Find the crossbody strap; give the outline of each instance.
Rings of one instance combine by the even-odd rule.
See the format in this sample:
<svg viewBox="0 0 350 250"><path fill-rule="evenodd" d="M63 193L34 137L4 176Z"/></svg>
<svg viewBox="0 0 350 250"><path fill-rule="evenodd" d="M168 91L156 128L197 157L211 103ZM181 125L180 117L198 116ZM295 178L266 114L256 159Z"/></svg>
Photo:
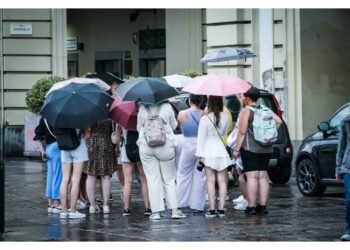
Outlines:
<svg viewBox="0 0 350 250"><path fill-rule="evenodd" d="M208 114L206 115L211 122L214 126L214 128L215 128L220 139L224 146L226 147L224 142L223 141L221 136L216 126L212 120L209 116Z"/></svg>
<svg viewBox="0 0 350 250"><path fill-rule="evenodd" d="M54 135L50 129L46 119L44 117L44 121L47 128L50 134L56 139L57 139L55 135Z"/></svg>

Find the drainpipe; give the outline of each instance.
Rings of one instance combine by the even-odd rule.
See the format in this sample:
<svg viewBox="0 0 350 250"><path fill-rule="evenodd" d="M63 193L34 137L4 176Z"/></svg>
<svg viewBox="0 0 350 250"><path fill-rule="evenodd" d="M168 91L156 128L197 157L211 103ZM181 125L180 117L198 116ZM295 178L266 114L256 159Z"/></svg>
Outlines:
<svg viewBox="0 0 350 250"><path fill-rule="evenodd" d="M0 159L3 159L4 155L4 120L5 122L4 113L4 72L3 51L3 11L1 8L0 19L0 32L1 30L0 37L0 89L0 93L1 105L0 103L1 108L0 121Z"/></svg>
<svg viewBox="0 0 350 250"><path fill-rule="evenodd" d="M2 22L3 16L3 10L1 10L0 17L0 32L1 30L0 37L0 88L1 92L0 93L1 100L0 133L0 234L3 234L5 231L5 175L5 170L3 161L4 147L4 74L3 69L4 71L3 54L3 20Z"/></svg>

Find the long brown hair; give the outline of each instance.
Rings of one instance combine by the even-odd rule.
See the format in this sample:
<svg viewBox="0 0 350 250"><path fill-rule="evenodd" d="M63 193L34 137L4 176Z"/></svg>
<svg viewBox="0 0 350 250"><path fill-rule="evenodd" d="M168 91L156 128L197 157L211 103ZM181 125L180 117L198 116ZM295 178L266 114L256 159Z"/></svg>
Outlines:
<svg viewBox="0 0 350 250"><path fill-rule="evenodd" d="M220 121L220 112L224 111L223 110L223 98L220 96L209 96L208 103L208 113L213 112L214 114L214 124L217 126L215 127L219 127Z"/></svg>

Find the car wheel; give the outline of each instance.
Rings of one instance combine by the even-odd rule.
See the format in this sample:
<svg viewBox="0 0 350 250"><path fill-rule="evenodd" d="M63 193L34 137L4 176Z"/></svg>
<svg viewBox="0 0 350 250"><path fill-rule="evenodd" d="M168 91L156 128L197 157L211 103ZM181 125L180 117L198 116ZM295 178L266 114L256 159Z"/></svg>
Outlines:
<svg viewBox="0 0 350 250"><path fill-rule="evenodd" d="M309 159L303 159L298 165L296 171L296 180L298 188L303 195L308 196L315 196L322 195L326 189L326 186L324 186L320 184L319 176L317 168L313 162Z"/></svg>
<svg viewBox="0 0 350 250"><path fill-rule="evenodd" d="M269 177L273 184L284 184L288 182L290 178L291 174L291 165L287 165L285 166L278 166L274 168L270 169L269 169L268 173Z"/></svg>

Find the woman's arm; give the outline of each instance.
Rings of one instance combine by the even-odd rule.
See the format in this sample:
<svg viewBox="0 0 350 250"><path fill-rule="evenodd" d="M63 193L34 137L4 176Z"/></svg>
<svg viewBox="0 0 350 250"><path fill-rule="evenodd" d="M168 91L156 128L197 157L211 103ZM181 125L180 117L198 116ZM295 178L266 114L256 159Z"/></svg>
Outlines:
<svg viewBox="0 0 350 250"><path fill-rule="evenodd" d="M273 114L273 119L274 119L276 123L277 129L281 126L282 122L281 118L279 117L274 113Z"/></svg>
<svg viewBox="0 0 350 250"><path fill-rule="evenodd" d="M250 115L250 110L246 109L242 109L239 115L238 119L238 123L237 128L238 128L236 144L236 148L232 151L234 151L233 155L236 159L239 155L240 150L246 134L247 133L249 117Z"/></svg>
<svg viewBox="0 0 350 250"><path fill-rule="evenodd" d="M88 127L84 130L84 138L86 139L90 139L91 137L92 131L91 133L91 129L92 128Z"/></svg>

